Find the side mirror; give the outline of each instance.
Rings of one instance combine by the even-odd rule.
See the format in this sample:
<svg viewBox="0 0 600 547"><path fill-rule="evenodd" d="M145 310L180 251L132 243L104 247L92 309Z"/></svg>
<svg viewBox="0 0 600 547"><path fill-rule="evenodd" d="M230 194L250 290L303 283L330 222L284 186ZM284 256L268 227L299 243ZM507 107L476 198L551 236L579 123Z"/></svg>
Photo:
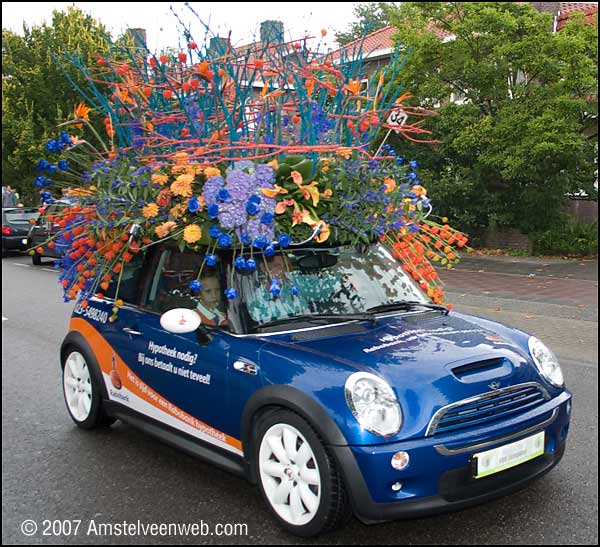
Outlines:
<svg viewBox="0 0 600 547"><path fill-rule="evenodd" d="M165 330L172 333L179 334L194 332L199 328L201 322L200 315L193 310L185 308L176 308L166 312L161 316L160 321L161 327Z"/></svg>

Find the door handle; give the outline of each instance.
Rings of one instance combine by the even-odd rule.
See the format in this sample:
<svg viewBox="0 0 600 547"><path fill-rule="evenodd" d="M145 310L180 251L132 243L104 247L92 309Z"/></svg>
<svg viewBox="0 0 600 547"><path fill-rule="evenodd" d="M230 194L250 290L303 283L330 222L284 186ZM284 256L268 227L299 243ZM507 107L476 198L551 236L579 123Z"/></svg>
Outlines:
<svg viewBox="0 0 600 547"><path fill-rule="evenodd" d="M122 330L126 333L132 335L142 335L142 333L131 328L125 327Z"/></svg>

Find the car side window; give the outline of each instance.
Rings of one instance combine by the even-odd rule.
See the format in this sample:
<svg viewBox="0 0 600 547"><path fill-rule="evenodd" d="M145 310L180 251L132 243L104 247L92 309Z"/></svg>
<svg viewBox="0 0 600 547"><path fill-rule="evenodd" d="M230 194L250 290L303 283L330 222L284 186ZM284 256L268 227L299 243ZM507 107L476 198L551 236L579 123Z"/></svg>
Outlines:
<svg viewBox="0 0 600 547"><path fill-rule="evenodd" d="M202 265L202 254L190 252L181 252L171 249L164 249L159 257L154 276L151 281L146 302L144 307L151 311L161 314L171 309L178 308L194 309L200 315L203 325L223 326L227 324L222 285L217 268L205 266L199 280L203 289L194 293L190 288L190 282L198 278L198 273Z"/></svg>
<svg viewBox="0 0 600 547"><path fill-rule="evenodd" d="M143 252L133 255L132 260L124 265L119 285L119 289L117 297L125 302L137 305L140 287L140 283L144 269L145 256ZM118 281L118 277L110 283L108 288L105 292L105 296L110 299L114 300Z"/></svg>

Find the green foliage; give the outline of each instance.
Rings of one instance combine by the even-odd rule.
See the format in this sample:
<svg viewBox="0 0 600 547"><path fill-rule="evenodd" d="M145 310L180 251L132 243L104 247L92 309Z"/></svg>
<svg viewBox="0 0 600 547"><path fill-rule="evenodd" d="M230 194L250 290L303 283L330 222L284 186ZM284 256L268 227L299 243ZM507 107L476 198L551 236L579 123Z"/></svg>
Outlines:
<svg viewBox="0 0 600 547"><path fill-rule="evenodd" d="M84 99L71 84L65 73L81 88L86 89L85 80L76 67L64 60L66 56L76 55L85 66L93 65L98 55L104 54L109 48L104 27L88 15L70 6L66 12L54 11L51 25L24 27L24 36L2 29L2 67L3 83L2 106L2 182L18 189L23 201L28 204L36 204L40 201L33 184L37 161L47 154L43 148L49 138L55 138L59 131L58 125L71 117L74 106Z"/></svg>
<svg viewBox="0 0 600 547"><path fill-rule="evenodd" d="M568 223L563 224L554 226L544 232L533 234L534 253L541 255L589 256L598 254L598 228L597 224L591 225Z"/></svg>
<svg viewBox="0 0 600 547"><path fill-rule="evenodd" d="M391 10L397 8L397 3L389 2L372 2L368 3L362 3L355 6L353 11L357 21L350 24L349 29L344 32L336 32L336 39L341 46L345 45L357 39L361 39L366 35L384 27L389 25L389 15Z"/></svg>
<svg viewBox="0 0 600 547"><path fill-rule="evenodd" d="M575 18L559 33L553 35L551 17L538 13L528 4L495 2L453 3L405 3L391 17L392 24L398 28L398 38L403 47L412 49L412 54L398 78L414 96L421 99L420 104L437 110L440 115L429 118L425 126L442 143L435 146L407 145L405 141L391 141L403 155L416 158L422 167L421 174L438 213L452 218L461 229L476 233L488 226L512 226L528 233L544 231L558 219L568 192L584 190L594 197L598 193L593 187L597 138L597 29ZM443 34L432 32L433 28L444 30Z"/></svg>

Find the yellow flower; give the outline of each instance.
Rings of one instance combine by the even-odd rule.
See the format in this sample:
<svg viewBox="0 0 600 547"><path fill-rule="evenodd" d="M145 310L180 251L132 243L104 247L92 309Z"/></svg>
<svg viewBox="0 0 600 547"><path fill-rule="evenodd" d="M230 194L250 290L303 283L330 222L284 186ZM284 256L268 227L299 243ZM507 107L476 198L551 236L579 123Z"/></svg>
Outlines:
<svg viewBox="0 0 600 547"><path fill-rule="evenodd" d="M315 239L318 243L322 243L326 241L330 236L330 226L326 223L322 221L321 229L319 233L315 238Z"/></svg>
<svg viewBox="0 0 600 547"><path fill-rule="evenodd" d="M268 162L268 164L273 170L277 171L279 167L278 161L275 159L271 160L273 161Z"/></svg>
<svg viewBox="0 0 600 547"><path fill-rule="evenodd" d="M328 198L332 196L333 194L332 190L330 189L326 189L322 194L321 192L321 197Z"/></svg>
<svg viewBox="0 0 600 547"><path fill-rule="evenodd" d="M187 243L193 243L201 239L202 233L200 227L194 224L190 224L184 229L183 238Z"/></svg>
<svg viewBox="0 0 600 547"><path fill-rule="evenodd" d="M220 176L220 172L218 168L214 167L207 167L204 171L205 176L208 178L215 176Z"/></svg>
<svg viewBox="0 0 600 547"><path fill-rule="evenodd" d="M384 184L386 188L384 193L389 193L393 191L396 187L397 185L394 179L390 177L386 177L384 180Z"/></svg>
<svg viewBox="0 0 600 547"><path fill-rule="evenodd" d="M160 225L155 228L155 232L158 237L162 239L163 238L165 238L176 225L177 224L173 221L167 221Z"/></svg>
<svg viewBox="0 0 600 547"><path fill-rule="evenodd" d="M286 189L281 187L276 184L274 184L274 189L271 189L263 188L262 191L264 195L270 198L273 198L279 194L285 194L289 192Z"/></svg>
<svg viewBox="0 0 600 547"><path fill-rule="evenodd" d="M152 218L157 216L158 214L159 208L157 204L155 203L151 203L143 207L142 213L145 218Z"/></svg>
<svg viewBox="0 0 600 547"><path fill-rule="evenodd" d="M168 179L168 176L163 174L161 174L155 173L151 175L151 179L153 183L161 185L161 186L167 183Z"/></svg>

